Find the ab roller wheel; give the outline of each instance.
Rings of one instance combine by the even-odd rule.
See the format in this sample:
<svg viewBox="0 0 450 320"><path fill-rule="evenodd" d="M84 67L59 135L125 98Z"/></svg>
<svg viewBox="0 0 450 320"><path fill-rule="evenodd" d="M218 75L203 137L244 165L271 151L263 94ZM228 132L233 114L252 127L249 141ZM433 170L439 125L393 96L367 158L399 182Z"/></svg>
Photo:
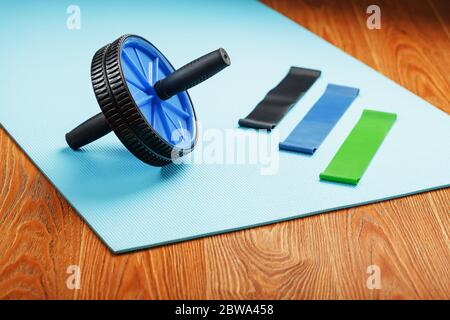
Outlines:
<svg viewBox="0 0 450 320"><path fill-rule="evenodd" d="M88 120L66 134L66 141L71 148L76 150L113 131L130 152L145 163L155 166L163 166L169 164L174 159L189 153L194 148L197 138L197 119L190 97L186 90L204 81L230 65L230 58L224 49L218 49L189 63L176 71L164 55L153 45L142 37L131 35L124 35L112 43L98 50L93 58L91 66L91 79L95 95L102 112Z"/></svg>

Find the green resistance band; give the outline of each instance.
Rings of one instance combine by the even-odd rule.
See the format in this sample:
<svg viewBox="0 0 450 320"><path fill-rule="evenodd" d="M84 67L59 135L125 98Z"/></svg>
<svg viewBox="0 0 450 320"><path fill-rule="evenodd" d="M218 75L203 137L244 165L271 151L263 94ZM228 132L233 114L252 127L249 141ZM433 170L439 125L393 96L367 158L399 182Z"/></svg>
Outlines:
<svg viewBox="0 0 450 320"><path fill-rule="evenodd" d="M396 120L397 116L396 114L365 109L361 117L328 166L320 175L320 179L350 184L357 185L385 137Z"/></svg>

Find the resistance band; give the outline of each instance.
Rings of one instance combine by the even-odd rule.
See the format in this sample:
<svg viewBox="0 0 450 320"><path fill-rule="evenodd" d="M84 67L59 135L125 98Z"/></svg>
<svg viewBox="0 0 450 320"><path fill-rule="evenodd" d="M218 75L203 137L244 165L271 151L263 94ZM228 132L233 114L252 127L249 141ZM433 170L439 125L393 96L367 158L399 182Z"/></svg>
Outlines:
<svg viewBox="0 0 450 320"><path fill-rule="evenodd" d="M280 143L279 148L283 150L287 150L302 153L313 154L336 124L347 109L358 95L360 89L330 84L329 84L325 92L301 121L290 134L284 142Z"/></svg>
<svg viewBox="0 0 450 320"><path fill-rule="evenodd" d="M319 175L322 180L326 180L356 185L359 181L367 168L371 160L396 120L396 114L369 110L364 110L360 119L342 145L324 172Z"/></svg>
<svg viewBox="0 0 450 320"><path fill-rule="evenodd" d="M285 115L296 103L314 83L320 75L321 71L295 67L291 67L290 71L282 81L265 96L265 97L246 118L239 120L239 125L245 127L270 130L274 128Z"/></svg>

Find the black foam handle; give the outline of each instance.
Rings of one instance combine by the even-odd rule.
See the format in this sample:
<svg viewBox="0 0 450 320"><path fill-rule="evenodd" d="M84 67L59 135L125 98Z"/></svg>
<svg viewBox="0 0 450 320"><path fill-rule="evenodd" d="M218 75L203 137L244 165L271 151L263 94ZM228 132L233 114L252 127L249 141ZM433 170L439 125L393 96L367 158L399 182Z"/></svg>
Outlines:
<svg viewBox="0 0 450 320"><path fill-rule="evenodd" d="M73 150L76 150L102 137L112 131L103 113L99 113L84 122L78 126L68 133L67 133L65 137L68 144Z"/></svg>
<svg viewBox="0 0 450 320"><path fill-rule="evenodd" d="M231 64L229 56L224 49L220 48L197 59L187 64L163 79L158 81L154 86L155 91L161 100L166 100L178 93L193 87L211 77Z"/></svg>

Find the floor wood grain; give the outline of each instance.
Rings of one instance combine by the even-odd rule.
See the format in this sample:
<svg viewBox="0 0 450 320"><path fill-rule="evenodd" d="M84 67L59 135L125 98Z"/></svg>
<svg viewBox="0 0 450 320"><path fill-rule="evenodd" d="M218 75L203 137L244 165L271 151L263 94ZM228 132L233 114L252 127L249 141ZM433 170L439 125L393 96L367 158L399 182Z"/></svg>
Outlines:
<svg viewBox="0 0 450 320"><path fill-rule="evenodd" d="M173 299L233 298L268 299L276 298L291 299L450 299L450 214L450 193L447 189L258 228L171 245L126 255L113 256L5 132L0 128L0 299L123 299ZM341 1L326 0L267 1L269 5L443 110L450 114L450 40L450 2L435 0L376 1L382 11L382 30L366 29L366 8L372 1L361 0ZM368 265L378 265L381 270L382 289L369 291L366 286ZM68 265L79 265L81 269L81 290L69 290L66 285Z"/></svg>

